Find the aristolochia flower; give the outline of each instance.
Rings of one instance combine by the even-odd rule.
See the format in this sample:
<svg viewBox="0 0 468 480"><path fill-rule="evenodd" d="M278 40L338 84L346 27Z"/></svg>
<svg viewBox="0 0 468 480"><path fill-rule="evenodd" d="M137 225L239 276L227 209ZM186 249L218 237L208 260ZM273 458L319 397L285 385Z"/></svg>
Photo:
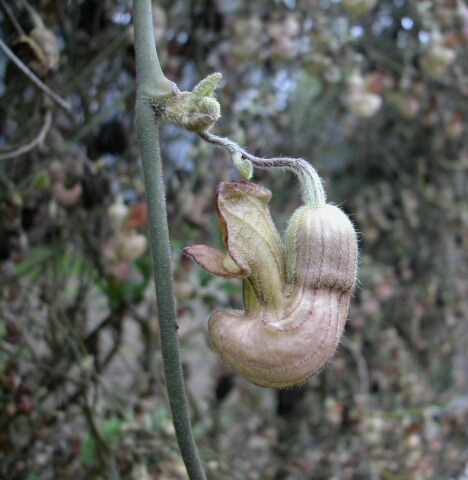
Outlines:
<svg viewBox="0 0 468 480"><path fill-rule="evenodd" d="M344 329L351 294L355 283L357 255L357 241L354 229L347 216L337 207L330 205L300 207L290 220L283 245L267 207L271 192L253 183L238 181L219 184L216 191L217 214L228 253L223 253L209 246L197 245L187 247L183 250L209 272L226 278L243 278L243 298L245 311L221 310L214 312L209 320L209 333L212 344L225 362L247 379L260 386L283 388L300 383L320 371L333 355Z"/></svg>

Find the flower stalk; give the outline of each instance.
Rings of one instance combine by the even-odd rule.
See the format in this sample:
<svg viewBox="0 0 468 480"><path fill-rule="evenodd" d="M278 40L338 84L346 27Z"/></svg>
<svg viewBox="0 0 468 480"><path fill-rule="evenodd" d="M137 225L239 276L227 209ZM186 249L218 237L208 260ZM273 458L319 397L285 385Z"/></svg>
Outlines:
<svg viewBox="0 0 468 480"><path fill-rule="evenodd" d="M258 168L263 169L277 168L290 170L296 174L300 183L302 200L304 205L318 207L326 205L326 195L323 186L322 180L312 165L303 159L299 158L282 157L267 159L254 156L243 149L237 144L229 139L211 134L210 132L205 131L198 134L202 139L209 143L226 150L234 165L245 179L250 179L253 173L252 164Z"/></svg>

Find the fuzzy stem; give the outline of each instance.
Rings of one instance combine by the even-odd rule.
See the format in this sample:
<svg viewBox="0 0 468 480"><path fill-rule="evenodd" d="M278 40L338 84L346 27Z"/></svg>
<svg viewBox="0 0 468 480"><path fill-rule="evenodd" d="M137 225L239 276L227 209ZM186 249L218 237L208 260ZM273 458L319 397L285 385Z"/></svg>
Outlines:
<svg viewBox="0 0 468 480"><path fill-rule="evenodd" d="M299 159L287 157L281 157L269 159L265 159L254 156L243 149L233 141L223 137L219 137L208 132L203 132L198 135L205 141L226 150L232 159L239 157L244 160L250 161L255 166L262 169L277 168L281 168L290 170L294 172L298 178L301 186L301 194L303 202L307 206L320 207L326 205L326 195L323 187L323 183L316 171L310 164L303 159Z"/></svg>
<svg viewBox="0 0 468 480"><path fill-rule="evenodd" d="M151 99L156 101L171 97L177 92L177 87L175 83L166 78L161 68L157 54L153 31L152 8L150 0L134 0L134 27L137 81L137 86L140 97Z"/></svg>
<svg viewBox="0 0 468 480"><path fill-rule="evenodd" d="M159 144L159 134L153 107L147 102L156 99L162 99L172 95L177 91L176 86L164 76L158 61L153 35L151 0L134 0L135 48L136 52L137 82L136 121L144 173L149 219L150 239L151 245L163 360L168 396L178 443L190 480L205 480L206 476L195 444L189 416L179 352L174 294L172 278L170 246L162 166Z"/></svg>

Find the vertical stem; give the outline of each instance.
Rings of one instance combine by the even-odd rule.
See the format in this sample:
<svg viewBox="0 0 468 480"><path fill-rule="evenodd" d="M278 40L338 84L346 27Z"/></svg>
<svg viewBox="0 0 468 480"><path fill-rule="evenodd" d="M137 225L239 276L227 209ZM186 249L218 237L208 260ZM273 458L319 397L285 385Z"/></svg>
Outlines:
<svg viewBox="0 0 468 480"><path fill-rule="evenodd" d="M137 83L139 92L138 99L142 97L149 97L155 100L160 100L172 96L177 89L176 85L171 81L167 79L162 71L157 54L153 31L152 10L151 0L134 0L134 29L137 79Z"/></svg>
<svg viewBox="0 0 468 480"><path fill-rule="evenodd" d="M154 41L151 5L151 0L134 0L134 16L137 83L136 121L144 173L149 218L151 246L163 359L167 390L177 439L190 480L206 480L205 473L195 444L189 416L179 352L173 284L172 280L171 257L162 165L159 144L159 133L153 109L145 100L148 96L153 100L160 100L174 94L176 86L165 77L159 64Z"/></svg>

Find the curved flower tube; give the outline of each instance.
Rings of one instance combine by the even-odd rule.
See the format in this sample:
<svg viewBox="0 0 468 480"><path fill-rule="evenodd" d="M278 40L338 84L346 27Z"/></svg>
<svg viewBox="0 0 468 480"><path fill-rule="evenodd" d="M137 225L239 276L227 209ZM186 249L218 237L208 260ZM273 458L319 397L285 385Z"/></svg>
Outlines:
<svg viewBox="0 0 468 480"><path fill-rule="evenodd" d="M225 362L248 380L259 386L283 388L298 384L320 371L333 355L344 329L351 294L355 284L357 257L357 241L354 229L347 216L336 206L302 207L295 212L290 220L283 246L267 207L271 192L252 183L238 181L219 184L216 190L216 210L228 254L204 245L187 246L184 251L209 272L226 278L243 278L243 298L245 311L221 310L214 312L209 320L209 334L213 346Z"/></svg>

